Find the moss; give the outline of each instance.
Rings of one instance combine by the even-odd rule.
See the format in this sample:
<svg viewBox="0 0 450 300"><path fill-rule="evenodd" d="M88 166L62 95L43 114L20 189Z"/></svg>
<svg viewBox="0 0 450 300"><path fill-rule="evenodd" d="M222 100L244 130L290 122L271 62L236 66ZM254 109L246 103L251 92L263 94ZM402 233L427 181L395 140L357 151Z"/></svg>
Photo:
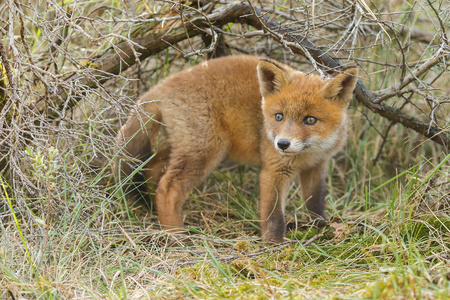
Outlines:
<svg viewBox="0 0 450 300"><path fill-rule="evenodd" d="M238 259L232 261L229 266L233 274L238 274L246 278L255 278L255 271L254 267L260 267L260 265L253 261L248 259Z"/></svg>
<svg viewBox="0 0 450 300"><path fill-rule="evenodd" d="M370 284L366 289L361 292L361 298L376 299L392 299L398 297L402 297L402 299L417 299L417 297L421 298L420 295L420 289L418 289L419 285L418 286L417 278L409 274L400 275L395 273L391 273L388 277Z"/></svg>
<svg viewBox="0 0 450 300"><path fill-rule="evenodd" d="M304 230L299 230L295 231L293 230L287 233L287 237L290 239L297 240L308 240L312 238L320 232L320 230L314 227L309 227Z"/></svg>
<svg viewBox="0 0 450 300"><path fill-rule="evenodd" d="M194 265L189 267L185 267L178 270L175 273L176 276L183 275L183 277L189 278L193 280L196 280L200 278L205 276L210 277L213 275L211 271L212 267L203 263L198 263Z"/></svg>
<svg viewBox="0 0 450 300"><path fill-rule="evenodd" d="M240 252L245 252L249 250L250 246L248 241L239 241L235 244L235 248Z"/></svg>
<svg viewBox="0 0 450 300"><path fill-rule="evenodd" d="M221 282L217 281L214 286L216 294L210 290L206 291L202 290L198 291L199 299L242 299L257 300L268 299L269 295L277 299L281 298L281 294L277 292L277 287L282 285L279 281L270 279L264 280L239 281L231 285L227 282L223 281Z"/></svg>
<svg viewBox="0 0 450 300"><path fill-rule="evenodd" d="M91 61L85 61L81 62L82 65L87 68L91 68L96 69L100 67L100 65L95 63Z"/></svg>
<svg viewBox="0 0 450 300"><path fill-rule="evenodd" d="M0 111L1 111L6 103L6 90L8 86L7 82L7 78L6 71L1 62L0 63Z"/></svg>

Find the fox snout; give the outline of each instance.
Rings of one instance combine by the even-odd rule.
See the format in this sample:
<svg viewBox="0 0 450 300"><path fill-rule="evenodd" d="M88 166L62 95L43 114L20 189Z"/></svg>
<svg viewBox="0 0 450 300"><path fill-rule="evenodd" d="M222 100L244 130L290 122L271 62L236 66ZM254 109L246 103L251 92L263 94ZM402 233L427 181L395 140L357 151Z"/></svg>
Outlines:
<svg viewBox="0 0 450 300"><path fill-rule="evenodd" d="M280 153L284 155L295 155L300 153L309 148L308 144L303 141L293 138L279 137L275 137L274 141L273 141L275 149Z"/></svg>
<svg viewBox="0 0 450 300"><path fill-rule="evenodd" d="M285 139L280 139L279 141L278 139L277 146L278 148L284 151L285 150L289 148L290 144L291 144L289 140Z"/></svg>

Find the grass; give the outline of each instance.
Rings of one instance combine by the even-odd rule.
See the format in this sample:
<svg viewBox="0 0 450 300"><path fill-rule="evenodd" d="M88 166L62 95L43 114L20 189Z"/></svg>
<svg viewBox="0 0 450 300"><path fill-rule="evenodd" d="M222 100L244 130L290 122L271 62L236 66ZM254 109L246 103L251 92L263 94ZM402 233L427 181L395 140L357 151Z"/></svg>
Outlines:
<svg viewBox="0 0 450 300"><path fill-rule="evenodd" d="M1 281L3 286L2 297L49 298L129 298L170 299L175 298L228 299L280 299L319 298L342 299L448 299L450 290L449 255L450 229L448 183L448 155L434 163L427 159L419 159L413 166L393 177L378 174L385 166L376 165L357 170L352 167L346 169L344 179L337 175L336 167L351 159L350 167L370 150L368 139L352 146L350 138L346 152L339 155L330 168L329 184L333 186L328 207L333 217L329 225L322 230L308 226L298 188L293 186L286 219L299 227L287 234L291 241L284 245L262 246L258 239L257 206L257 168L225 165L208 178L207 182L193 192L185 208L186 222L191 229L191 235L183 238L170 236L158 229L156 217L152 214L142 216L140 211L115 197L108 203L98 203L94 201L74 202L68 188L66 207L55 205L61 212L59 216L53 215L43 231L34 231L23 216L16 222L3 222L0 252ZM28 205L29 212L34 216L36 222L48 219L31 210L32 205ZM12 203L16 200L13 193L9 196L11 213L15 216Z"/></svg>
<svg viewBox="0 0 450 300"><path fill-rule="evenodd" d="M25 178L19 178L12 173L0 171L0 298L6 299L349 299L450 299L450 157L442 148L399 126L390 126L386 120L353 102L350 112L353 125L346 147L329 165L327 208L331 220L325 228L318 229L310 225L297 183L291 187L286 214L289 230L286 244L262 246L259 239L258 206L258 168L225 163L192 192L184 208L185 222L190 232L189 236L172 236L160 230L156 215L124 200L121 186L113 182L108 164L97 164L97 157L113 158L116 153L112 138L122 117L128 113L136 95L171 73L202 60L195 56L188 62L172 50L166 50L105 84L101 91L89 93L67 122L45 123L50 133L17 150L11 150L11 161L20 166ZM395 63L403 59L394 42L358 49L358 44L373 42L372 27L368 26L366 38L359 35L353 56L374 59L381 64L363 63L362 80L373 90L389 87L399 76L398 68L389 68L381 62ZM48 72L63 72L110 47L110 40L102 39L97 49L79 34L81 29L95 36L90 25L107 33L129 32L106 22L91 23L74 21L78 31L68 30L75 42L62 43L65 50L55 54L55 64L49 67ZM395 0L369 7L372 11L392 9L395 22L426 30L432 15L418 9L414 16L408 11L414 5ZM258 49L282 60L288 56L277 46L260 39L239 39L240 28L230 25L226 30L236 34L226 40L238 49ZM42 22L28 29L33 55L48 49L50 32ZM422 59L423 49L401 36L407 58L414 62ZM412 114L428 111L420 97L408 100L405 111ZM78 4L72 0L74 14L86 14L96 3L89 1ZM200 48L200 41L193 40L178 47L182 49ZM315 26L320 30L322 8L317 6ZM446 93L445 83L439 82L433 94ZM107 7L121 7L117 0L101 2ZM292 3L279 0L281 12ZM145 10L144 3L138 3L135 11ZM401 106L395 99L387 101L388 105ZM21 88L27 90L30 81L23 80ZM436 111L445 117L435 120L440 123L449 114ZM65 58L66 52L74 55L70 60ZM384 21L392 16L380 14ZM15 70L20 75L26 68ZM115 11L117 19L124 17ZM55 5L48 12L55 13Z"/></svg>

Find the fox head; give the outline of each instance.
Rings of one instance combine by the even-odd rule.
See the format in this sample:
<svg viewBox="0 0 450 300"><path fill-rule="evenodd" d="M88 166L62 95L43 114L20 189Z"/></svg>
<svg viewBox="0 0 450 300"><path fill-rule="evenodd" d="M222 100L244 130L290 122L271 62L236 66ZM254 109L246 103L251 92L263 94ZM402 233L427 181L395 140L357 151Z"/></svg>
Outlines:
<svg viewBox="0 0 450 300"><path fill-rule="evenodd" d="M307 75L303 73L267 60L260 60L257 67L257 72L262 100L262 108L265 131L268 137L273 143L276 150L283 155L295 155L305 152L322 152L329 153L339 150L342 141L346 139L347 123L347 108L357 81L357 68L348 69L333 78L324 81L320 77L313 75Z"/></svg>

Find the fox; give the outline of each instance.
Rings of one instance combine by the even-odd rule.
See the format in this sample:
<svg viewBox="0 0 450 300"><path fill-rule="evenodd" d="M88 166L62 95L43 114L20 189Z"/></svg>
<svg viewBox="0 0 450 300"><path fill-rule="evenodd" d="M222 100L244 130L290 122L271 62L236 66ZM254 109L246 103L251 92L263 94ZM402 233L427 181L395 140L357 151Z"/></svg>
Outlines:
<svg viewBox="0 0 450 300"><path fill-rule="evenodd" d="M348 68L333 77L325 79L313 74L307 74L275 60L249 55L239 55L212 59L169 76L143 94L137 102L137 107L118 132L117 141L119 148L129 156L142 160L151 156L143 170L145 180L154 182L156 211L161 227L168 231L183 230L182 207L192 189L203 182L209 174L225 159L239 163L260 166L259 177L260 200L259 209L262 241L266 243L281 243L286 238L285 209L287 196L291 183L299 179L304 202L313 220L326 220L326 172L330 159L343 147L348 134L349 122L347 111L358 77L357 67ZM121 159L115 164L114 173L122 179L128 177L135 172L136 165Z"/></svg>

